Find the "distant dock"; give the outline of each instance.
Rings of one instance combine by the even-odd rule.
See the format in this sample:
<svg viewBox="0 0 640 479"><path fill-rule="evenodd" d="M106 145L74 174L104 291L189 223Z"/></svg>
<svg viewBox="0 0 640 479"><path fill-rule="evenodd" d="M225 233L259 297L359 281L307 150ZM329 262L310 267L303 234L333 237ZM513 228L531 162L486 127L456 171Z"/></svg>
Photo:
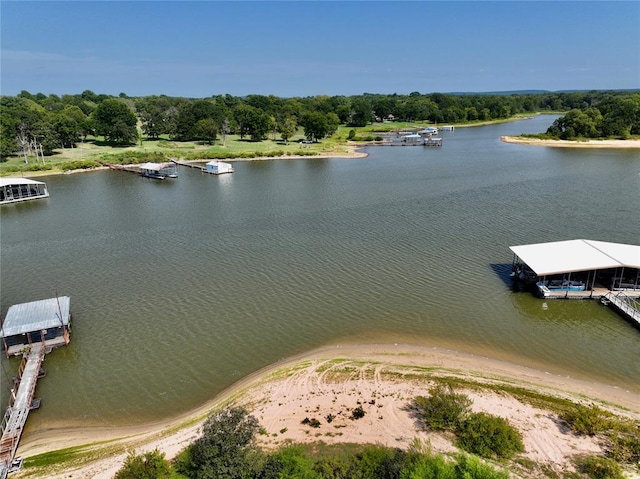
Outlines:
<svg viewBox="0 0 640 479"><path fill-rule="evenodd" d="M218 160L213 160L209 161L205 160L189 162L179 160L171 159L174 164L187 167L199 169L204 173L219 175L229 173L233 173L234 171L233 167L230 163L226 163ZM204 166L198 163L207 161Z"/></svg>

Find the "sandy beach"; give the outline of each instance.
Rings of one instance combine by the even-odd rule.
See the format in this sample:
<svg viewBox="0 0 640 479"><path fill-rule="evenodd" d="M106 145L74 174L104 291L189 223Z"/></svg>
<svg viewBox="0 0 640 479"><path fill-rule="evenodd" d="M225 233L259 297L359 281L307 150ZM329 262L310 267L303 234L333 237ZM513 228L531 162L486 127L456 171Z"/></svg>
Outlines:
<svg viewBox="0 0 640 479"><path fill-rule="evenodd" d="M514 385L584 403L594 402L619 414L640 418L640 406L636 392L612 386L557 375L500 360L442 348L392 343L328 346L279 362L244 379L208 403L186 415L161 423L129 428L94 428L39 431L23 437L18 453L24 457L74 446L83 446L83 460L64 469L47 471L47 477L74 479L86 478L109 479L120 469L128 451L144 452L158 448L171 459L199 435L200 427L212 410L232 404L245 406L257 418L266 432L258 436L259 443L268 450L290 441L301 442L323 441L327 443L345 442L374 443L406 448L417 438L429 444L434 452L450 452L456 450L449 437L418 430L407 408L411 399L419 395L426 395L434 377L454 377L484 384ZM553 413L537 409L506 394L487 390L471 389L465 392L473 401L473 410L489 412L506 418L523 433L527 457L559 471L570 466L572 455L602 453L600 444L593 438L573 436L561 427ZM365 410L365 416L357 421L351 418L351 411L359 405ZM301 423L305 418L318 419L321 424L317 429Z"/></svg>
<svg viewBox="0 0 640 479"><path fill-rule="evenodd" d="M558 140L547 140L514 136L500 136L501 141L508 143L524 144L538 146L554 147L573 148L604 148L627 149L636 149L640 148L640 140L592 140L580 141Z"/></svg>

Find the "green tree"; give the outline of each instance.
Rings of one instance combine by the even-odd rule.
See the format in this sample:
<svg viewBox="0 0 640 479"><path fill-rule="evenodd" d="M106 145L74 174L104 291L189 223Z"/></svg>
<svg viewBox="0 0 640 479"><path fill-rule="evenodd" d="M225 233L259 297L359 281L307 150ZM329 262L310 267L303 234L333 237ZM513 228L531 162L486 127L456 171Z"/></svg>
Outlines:
<svg viewBox="0 0 640 479"><path fill-rule="evenodd" d="M330 130L330 127L327 115L320 112L310 112L304 114L300 121L300 125L303 127L305 136L310 139L317 141L327 136Z"/></svg>
<svg viewBox="0 0 640 479"><path fill-rule="evenodd" d="M165 455L157 450L138 455L132 452L128 455L122 468L116 474L114 479L169 479L173 473L169 462L165 459Z"/></svg>
<svg viewBox="0 0 640 479"><path fill-rule="evenodd" d="M349 122L349 126L359 127L363 127L372 121L374 117L372 108L370 103L365 99L360 98L352 102L352 114Z"/></svg>
<svg viewBox="0 0 640 479"><path fill-rule="evenodd" d="M190 140L195 139L199 136L196 131L196 126L200 120L209 119L215 119L216 113L216 109L213 103L208 100L196 100L182 104L178 109L176 120L176 137L181 140Z"/></svg>
<svg viewBox="0 0 640 479"><path fill-rule="evenodd" d="M297 130L297 126L294 117L286 117L283 121L279 123L278 128L280 135L281 139L287 143L290 138L294 135Z"/></svg>
<svg viewBox="0 0 640 479"><path fill-rule="evenodd" d="M198 121L196 125L195 132L198 139L206 142L210 144L214 144L217 137L218 127L216 123L213 119L207 118Z"/></svg>
<svg viewBox="0 0 640 479"><path fill-rule="evenodd" d="M93 118L97 135L103 135L107 141L119 144L132 144L136 142L138 135L136 126L137 119L134 113L121 100L113 99L106 99L99 104L93 114Z"/></svg>
<svg viewBox="0 0 640 479"><path fill-rule="evenodd" d="M196 440L189 448L187 467L189 476L201 479L234 479L246 477L253 471L253 458L257 451L254 441L255 435L259 427L258 420L241 407L232 407L216 413L209 417L204 424L202 437Z"/></svg>
<svg viewBox="0 0 640 479"><path fill-rule="evenodd" d="M54 116L52 123L53 129L59 142L61 147L71 147L75 145L79 139L79 135L81 128L77 121L63 112Z"/></svg>

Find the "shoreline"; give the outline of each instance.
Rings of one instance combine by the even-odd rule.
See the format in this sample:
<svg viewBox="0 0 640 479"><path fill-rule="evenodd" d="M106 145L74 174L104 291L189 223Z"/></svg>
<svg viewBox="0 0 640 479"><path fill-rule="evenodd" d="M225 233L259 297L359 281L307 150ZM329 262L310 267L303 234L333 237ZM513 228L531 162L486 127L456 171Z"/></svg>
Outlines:
<svg viewBox="0 0 640 479"><path fill-rule="evenodd" d="M349 159L359 159L369 157L368 153L361 152L360 149L367 145L360 146L347 146L346 151L342 152L332 151L326 151L320 152L316 155L291 155L269 156L263 156L247 158L211 158L191 160L180 160L186 163L203 163L214 160L228 162L243 162L258 161L281 160L323 159L326 158ZM33 171L13 172L17 175L9 174L0 177L11 177L34 178L48 176L67 175L81 173L86 173L109 170L109 166L101 166L99 167L64 171L58 170L45 170ZM136 166L137 164L122 165L125 166Z"/></svg>
<svg viewBox="0 0 640 479"><path fill-rule="evenodd" d="M640 418L640 406L635 393L614 386L562 376L499 359L444 348L396 343L369 343L326 346L280 361L249 375L201 406L183 415L147 425L128 427L66 428L33 432L22 439L18 454L25 457L72 447L82 447L83 454L93 451L98 459L75 466L65 465L65 470L47 474L53 478L110 478L119 470L128 451L142 452L157 449L171 459L197 438L202 424L214 410L232 404L247 405L249 412L255 415L271 434L259 440L266 447L276 447L287 439L301 440L318 439L301 430L299 414L308 414L312 403L339 391L342 395L338 404L352 400L347 398L355 391L377 395L381 408L385 397L399 396L405 405L407 398L427 389L416 384L414 373L442 377L466 378L479 383L512 385L579 402L597 402L601 406L636 419ZM398 441L392 434L397 434L409 440L420 435L415 431L411 437L404 431L387 433L387 429L377 429L381 424L360 422L358 430L349 435L348 430L321 439L326 442L369 442ZM351 368L363 368L361 373L353 374L340 384L325 382L327 370L341 363L349 364ZM396 378L388 394L381 394L389 385L383 379L390 375ZM522 411L522 403L518 403L513 411ZM387 404L384 410L387 414L391 406ZM483 395L473 400L483 401Z"/></svg>
<svg viewBox="0 0 640 479"><path fill-rule="evenodd" d="M558 140L542 139L513 136L501 136L500 140L505 143L520 144L549 147L570 148L615 149L636 149L640 148L640 140L587 140L583 141L567 140Z"/></svg>

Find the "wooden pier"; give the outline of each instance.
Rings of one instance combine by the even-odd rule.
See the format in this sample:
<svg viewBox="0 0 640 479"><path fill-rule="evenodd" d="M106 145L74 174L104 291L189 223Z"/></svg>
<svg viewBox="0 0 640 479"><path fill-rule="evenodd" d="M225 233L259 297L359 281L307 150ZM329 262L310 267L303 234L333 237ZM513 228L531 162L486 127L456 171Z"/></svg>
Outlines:
<svg viewBox="0 0 640 479"><path fill-rule="evenodd" d="M125 165L111 164L106 165L111 169L122 171L124 171L134 173L140 175L141 173L140 169Z"/></svg>
<svg viewBox="0 0 640 479"><path fill-rule="evenodd" d="M203 170L203 166L195 162L188 162L179 160L171 159L170 161L177 165Z"/></svg>
<svg viewBox="0 0 640 479"><path fill-rule="evenodd" d="M41 375L41 367L45 353L45 345L41 342L33 344L29 351L24 354L15 383L17 390L12 389L9 403L2 420L2 435L0 441L0 479L6 479L15 457L21 435L29 413L34 407L34 395L37 381Z"/></svg>

